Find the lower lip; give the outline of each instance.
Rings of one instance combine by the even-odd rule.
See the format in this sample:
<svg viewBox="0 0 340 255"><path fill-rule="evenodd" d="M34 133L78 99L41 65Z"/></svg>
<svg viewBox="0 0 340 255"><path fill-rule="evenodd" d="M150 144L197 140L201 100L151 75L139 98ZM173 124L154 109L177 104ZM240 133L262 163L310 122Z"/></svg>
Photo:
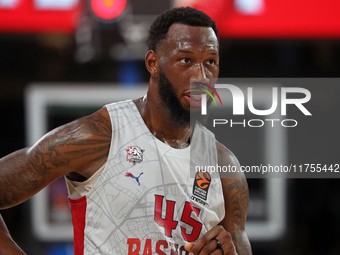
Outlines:
<svg viewBox="0 0 340 255"><path fill-rule="evenodd" d="M192 98L189 97L191 96L185 96L186 99L189 103L191 107L201 107L201 99L197 101L192 99Z"/></svg>

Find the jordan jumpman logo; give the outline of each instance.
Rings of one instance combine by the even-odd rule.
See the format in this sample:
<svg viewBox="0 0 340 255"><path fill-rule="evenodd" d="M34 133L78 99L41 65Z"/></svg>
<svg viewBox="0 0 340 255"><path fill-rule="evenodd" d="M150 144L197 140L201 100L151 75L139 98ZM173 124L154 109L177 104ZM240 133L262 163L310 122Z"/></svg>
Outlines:
<svg viewBox="0 0 340 255"><path fill-rule="evenodd" d="M126 172L125 175L125 177L130 177L135 179L139 186L140 186L139 177L140 179L140 177L143 173L143 172L138 175L140 176L136 177L132 174L130 172Z"/></svg>

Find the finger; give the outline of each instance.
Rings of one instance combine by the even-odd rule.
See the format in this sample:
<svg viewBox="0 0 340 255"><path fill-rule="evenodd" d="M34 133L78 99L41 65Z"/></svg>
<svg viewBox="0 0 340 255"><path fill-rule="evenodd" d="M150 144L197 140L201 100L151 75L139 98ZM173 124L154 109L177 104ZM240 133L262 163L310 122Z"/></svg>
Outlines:
<svg viewBox="0 0 340 255"><path fill-rule="evenodd" d="M223 252L219 249L217 249L213 251L210 255L224 255L224 253L221 253Z"/></svg>
<svg viewBox="0 0 340 255"><path fill-rule="evenodd" d="M208 240L203 242L194 244L190 252L191 253L197 255L197 254L202 255L206 255L210 254L216 250L216 241L212 240Z"/></svg>
<svg viewBox="0 0 340 255"><path fill-rule="evenodd" d="M185 244L185 247L184 247L186 251L191 251L191 250L194 245L194 243L189 243Z"/></svg>
<svg viewBox="0 0 340 255"><path fill-rule="evenodd" d="M218 253L222 253L222 255L224 255L224 247L223 249L222 245L219 240L223 240L221 239L217 239L216 237L212 239L214 240L213 241L217 242L216 243L215 254L216 252Z"/></svg>
<svg viewBox="0 0 340 255"><path fill-rule="evenodd" d="M222 232L220 232L219 235L214 238L213 241L215 241L216 246L216 250L222 250L221 253L224 254L234 254L236 253L236 249L234 244L232 240L232 237L230 233L226 231Z"/></svg>
<svg viewBox="0 0 340 255"><path fill-rule="evenodd" d="M214 237L218 236L219 233L223 231L226 232L222 226L218 225L211 229L200 238L198 239L194 245L191 250L192 253L196 255L200 254L201 255L200 253L204 248L205 246L209 246L205 249L209 249L211 251L215 250L216 246L216 242L215 241L210 244L210 243ZM204 254L210 254L208 253L201 253Z"/></svg>
<svg viewBox="0 0 340 255"><path fill-rule="evenodd" d="M222 252L220 249L218 249L216 250L215 250L211 253L208 255L227 255L223 253Z"/></svg>

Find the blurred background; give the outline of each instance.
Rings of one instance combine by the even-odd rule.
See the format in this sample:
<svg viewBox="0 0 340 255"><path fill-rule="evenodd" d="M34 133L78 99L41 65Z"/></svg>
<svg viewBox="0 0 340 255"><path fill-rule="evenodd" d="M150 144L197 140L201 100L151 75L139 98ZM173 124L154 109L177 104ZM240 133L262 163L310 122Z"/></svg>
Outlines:
<svg viewBox="0 0 340 255"><path fill-rule="evenodd" d="M112 88L141 90L142 84L147 84L149 76L144 64L144 56L147 49L145 43L149 26L157 15L174 6L192 6L204 11L216 21L220 34L220 76L236 78L288 78L310 77L337 78L340 74L340 2L332 0L217 0L213 1L183 0L174 1L166 0L115 0L112 7L106 7L101 0L0 0L0 103L1 109L0 142L0 157L30 144L27 109L27 94L32 92L32 84L38 85L41 91L52 85L59 93L65 85L79 89L83 86ZM254 254L340 254L340 204L337 200L340 196L339 179L285 179L284 212L284 230L274 238L251 239ZM286 135L288 163L339 163L339 122L338 118L340 86L328 87L321 82L311 87L312 97L310 108L314 116L295 129L290 129ZM17 207L1 211L13 237L28 254L73 254L71 240L52 239L46 240L33 232L33 212L44 210L38 206L32 211L32 203L28 201ZM64 212L67 201L61 184L57 183L48 190L50 211L49 222L69 223L69 215ZM102 107L93 103L86 108L65 109L61 106L49 108L50 115L46 117L48 130ZM247 146L247 141L242 141L243 133L235 133L238 146L229 145L241 162L247 160L242 148ZM249 180L251 196L261 191L261 182ZM254 216L252 220L262 221ZM252 137L258 134L249 132Z"/></svg>

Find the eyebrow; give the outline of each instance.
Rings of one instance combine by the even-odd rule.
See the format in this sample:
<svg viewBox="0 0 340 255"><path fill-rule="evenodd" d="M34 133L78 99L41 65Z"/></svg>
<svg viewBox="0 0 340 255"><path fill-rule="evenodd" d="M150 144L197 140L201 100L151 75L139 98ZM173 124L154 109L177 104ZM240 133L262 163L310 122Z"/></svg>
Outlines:
<svg viewBox="0 0 340 255"><path fill-rule="evenodd" d="M188 50L180 50L177 52L184 53L188 53L193 54L193 52ZM218 55L218 53L216 52L212 52L209 54L214 55Z"/></svg>
<svg viewBox="0 0 340 255"><path fill-rule="evenodd" d="M193 54L193 52L188 50L179 50L180 53L189 53Z"/></svg>

